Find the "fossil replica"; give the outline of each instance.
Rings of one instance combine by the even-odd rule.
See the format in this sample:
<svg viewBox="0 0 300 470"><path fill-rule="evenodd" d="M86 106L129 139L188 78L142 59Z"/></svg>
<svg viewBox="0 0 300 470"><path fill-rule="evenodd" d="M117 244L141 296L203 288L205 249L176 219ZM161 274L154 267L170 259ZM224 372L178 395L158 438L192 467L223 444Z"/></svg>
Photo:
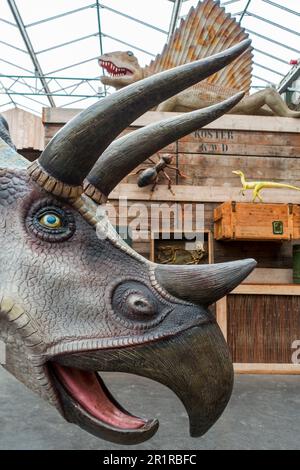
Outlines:
<svg viewBox="0 0 300 470"><path fill-rule="evenodd" d="M189 250L185 249L183 243L172 243L172 245L162 245L157 248L156 259L161 264L184 264L186 265L199 264L206 254L203 242L197 241L193 250Z"/></svg>
<svg viewBox="0 0 300 470"><path fill-rule="evenodd" d="M207 307L228 293L250 273L256 264L252 259L213 265L191 266L158 265L143 258L119 238L101 210L101 206L118 183L144 160L176 139L197 129L224 114L241 99L242 93L210 108L178 116L143 128L112 142L128 125L153 106L219 70L249 48L249 41L244 41L221 53L148 78L99 101L75 117L55 135L36 162L30 164L0 138L0 230L1 238L0 261L0 338L6 345L6 369L27 386L55 406L65 419L102 438L122 444L135 444L150 438L158 428L158 420L137 417L124 410L111 395L97 372L105 371L133 373L151 378L171 388L183 402L189 416L191 436L200 436L208 430L222 413L231 395L233 370L228 348L214 317Z"/></svg>
<svg viewBox="0 0 300 470"><path fill-rule="evenodd" d="M171 37L161 53L147 66L143 68L139 64L138 60L131 51L118 51L105 54L99 58L99 65L108 72L110 76L104 76L100 78L104 85L112 86L118 89L160 72L210 55L219 52L249 37L237 21L221 7L218 1L210 0L199 2L196 8L192 7L186 18L182 19L178 28ZM228 66L200 83L165 101L158 106L158 111L188 111L205 107L234 95L241 90L248 94L251 83L252 61L252 50L250 47L245 53ZM300 112L290 110L277 91L270 87L246 97L228 112L235 114L262 115L273 115L285 117L300 117Z"/></svg>
<svg viewBox="0 0 300 470"><path fill-rule="evenodd" d="M249 190L253 190L253 202L255 202L257 198L262 202L264 202L260 194L260 191L266 188L282 188L295 190L300 191L300 188L292 185L287 184L268 181L247 181L243 172L239 170L235 170L231 172L241 177L242 188L240 193L244 195L244 191Z"/></svg>

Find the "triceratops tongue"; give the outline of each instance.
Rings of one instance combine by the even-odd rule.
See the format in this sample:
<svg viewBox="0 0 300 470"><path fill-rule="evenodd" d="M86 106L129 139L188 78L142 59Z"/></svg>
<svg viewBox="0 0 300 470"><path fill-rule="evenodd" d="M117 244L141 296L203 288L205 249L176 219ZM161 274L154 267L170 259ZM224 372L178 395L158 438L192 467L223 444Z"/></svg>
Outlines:
<svg viewBox="0 0 300 470"><path fill-rule="evenodd" d="M203 435L217 420L226 406L231 395L233 380L233 370L226 343L216 323L207 323L207 324L191 328L174 336L158 341L129 347L94 351L77 354L71 354L55 358L55 361L70 367L74 367L86 370L110 371L125 372L148 377L165 385L175 392L186 408L190 422L190 436L197 437ZM120 429L118 442L122 444L122 433ZM128 443L128 435L124 435L124 443ZM141 433L139 433L139 442L141 442ZM151 436L144 435L145 440Z"/></svg>

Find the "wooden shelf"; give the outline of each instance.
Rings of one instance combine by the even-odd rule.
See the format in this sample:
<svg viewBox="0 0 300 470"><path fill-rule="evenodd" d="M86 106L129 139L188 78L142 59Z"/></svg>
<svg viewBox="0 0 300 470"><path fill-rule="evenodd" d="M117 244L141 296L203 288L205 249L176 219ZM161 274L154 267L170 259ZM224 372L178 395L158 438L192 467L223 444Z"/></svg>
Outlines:
<svg viewBox="0 0 300 470"><path fill-rule="evenodd" d="M238 294L252 295L250 294L257 295L269 295L284 296L288 295L293 296L300 296L300 285L294 284L241 284L236 288L232 291L230 295Z"/></svg>

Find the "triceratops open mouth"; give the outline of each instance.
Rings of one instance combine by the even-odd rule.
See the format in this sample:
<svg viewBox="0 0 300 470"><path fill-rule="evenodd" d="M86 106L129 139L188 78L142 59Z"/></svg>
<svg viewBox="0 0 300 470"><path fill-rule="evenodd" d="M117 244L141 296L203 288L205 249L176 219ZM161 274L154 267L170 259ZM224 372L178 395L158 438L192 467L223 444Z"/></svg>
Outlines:
<svg viewBox="0 0 300 470"><path fill-rule="evenodd" d="M152 437L158 429L158 421L142 419L127 412L117 401L112 395L97 372L62 365L57 363L53 363L52 367L55 385L59 393L62 405L67 419L74 422L95 435L114 442L126 444L136 444Z"/></svg>
<svg viewBox="0 0 300 470"><path fill-rule="evenodd" d="M129 347L106 349L57 356L51 366L56 387L59 393L64 414L67 419L93 434L104 439L121 444L137 444L146 440L153 436L158 428L158 421L154 419L148 420L136 417L123 409L112 396L99 376L97 371L124 372L144 376L166 385L179 397L186 409L190 422L190 433L192 437L202 436L216 421L226 406L231 394L233 382L233 370L226 343L216 323L208 323L204 325L193 327L167 339Z"/></svg>

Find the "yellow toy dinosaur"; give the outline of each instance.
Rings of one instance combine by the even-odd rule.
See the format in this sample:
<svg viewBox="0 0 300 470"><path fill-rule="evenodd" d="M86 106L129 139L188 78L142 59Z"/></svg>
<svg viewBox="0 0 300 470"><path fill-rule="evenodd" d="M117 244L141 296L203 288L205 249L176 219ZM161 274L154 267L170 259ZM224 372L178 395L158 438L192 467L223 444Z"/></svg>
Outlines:
<svg viewBox="0 0 300 470"><path fill-rule="evenodd" d="M239 170L235 171L232 171L232 173L237 175L240 176L242 185L243 186L240 192L244 195L244 191L247 190L253 190L253 201L254 203L257 197L262 203L264 201L263 200L260 194L260 191L265 188L282 188L293 189L299 191L300 191L300 188L292 185L267 181L247 181L243 172Z"/></svg>

